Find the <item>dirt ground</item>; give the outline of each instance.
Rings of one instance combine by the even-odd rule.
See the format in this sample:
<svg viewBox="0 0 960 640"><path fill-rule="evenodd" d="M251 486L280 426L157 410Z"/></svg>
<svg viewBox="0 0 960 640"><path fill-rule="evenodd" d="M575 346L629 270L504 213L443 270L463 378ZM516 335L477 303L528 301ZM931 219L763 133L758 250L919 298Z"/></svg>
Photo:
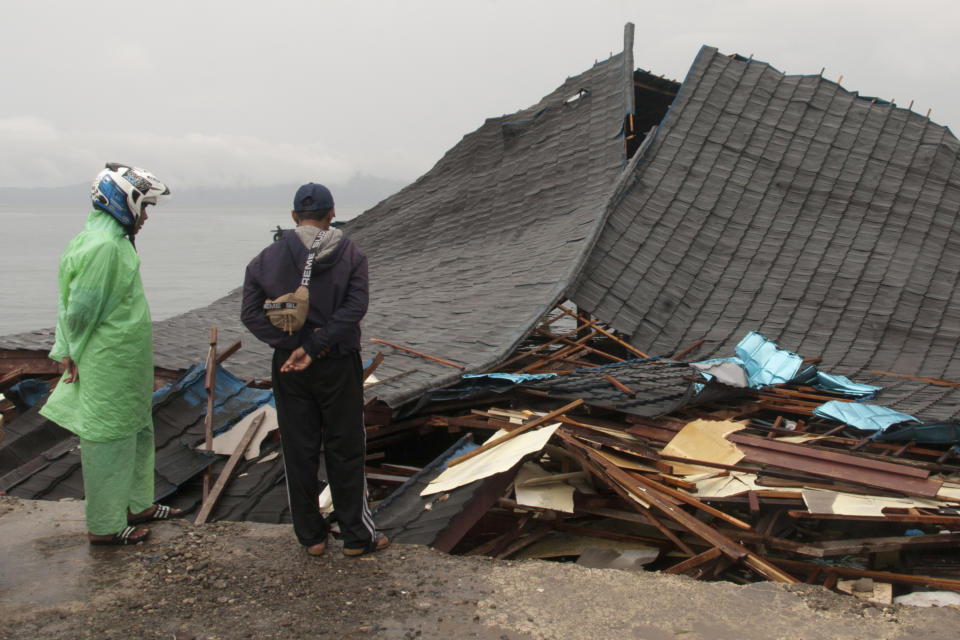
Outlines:
<svg viewBox="0 0 960 640"><path fill-rule="evenodd" d="M960 609L877 606L812 586L712 583L648 572L588 569L574 565L535 561L515 562L450 556L422 547L395 545L383 552L358 559L345 557L335 542L321 558L310 557L298 546L288 526L247 523L215 523L196 529L186 520L152 524L152 540L134 547L89 547L84 536L82 502L30 502L0 496L0 638L174 638L178 639L287 638L475 638L484 639L565 638L723 639L782 638L895 638L956 639L960 633Z"/></svg>

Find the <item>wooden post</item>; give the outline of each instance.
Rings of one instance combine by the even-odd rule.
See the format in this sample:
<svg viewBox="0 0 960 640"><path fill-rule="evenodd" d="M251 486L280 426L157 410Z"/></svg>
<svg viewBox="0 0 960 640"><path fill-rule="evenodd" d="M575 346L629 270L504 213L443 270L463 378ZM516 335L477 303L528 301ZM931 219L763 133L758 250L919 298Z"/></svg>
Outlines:
<svg viewBox="0 0 960 640"><path fill-rule="evenodd" d="M206 368L205 386L208 397L205 421L205 447L208 452L213 452L213 424L215 401L215 392L217 357L217 337L218 331L215 327L210 329L210 337ZM202 501L206 502L209 494L212 471L209 465L203 474Z"/></svg>
<svg viewBox="0 0 960 640"><path fill-rule="evenodd" d="M262 411L252 422L228 460L209 495L204 497L201 509L194 522L195 527L204 524L237 463L248 447L263 421L266 413Z"/></svg>

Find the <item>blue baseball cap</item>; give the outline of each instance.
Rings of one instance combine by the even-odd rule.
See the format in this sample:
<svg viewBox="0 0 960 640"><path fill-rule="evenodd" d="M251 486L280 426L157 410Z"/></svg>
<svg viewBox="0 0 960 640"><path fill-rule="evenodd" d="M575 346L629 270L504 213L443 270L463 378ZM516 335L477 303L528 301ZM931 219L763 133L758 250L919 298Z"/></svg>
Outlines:
<svg viewBox="0 0 960 640"><path fill-rule="evenodd" d="M300 187L295 194L293 205L294 211L321 211L328 210L334 207L334 201L331 192L324 185L311 182Z"/></svg>

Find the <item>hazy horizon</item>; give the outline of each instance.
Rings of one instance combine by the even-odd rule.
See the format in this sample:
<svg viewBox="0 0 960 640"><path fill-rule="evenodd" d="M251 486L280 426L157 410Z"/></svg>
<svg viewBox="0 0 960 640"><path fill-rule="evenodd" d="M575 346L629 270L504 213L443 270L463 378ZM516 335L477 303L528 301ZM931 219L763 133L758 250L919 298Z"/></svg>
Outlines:
<svg viewBox="0 0 960 640"><path fill-rule="evenodd" d="M292 206L293 195L303 181L267 185L236 187L217 187L213 186L181 187L175 184L169 184L172 195L162 206L204 208L218 208L229 205L255 207L271 206L289 210ZM90 185L88 181L79 183L54 187L0 187L0 206L11 210L21 208L82 207L89 201ZM344 183L325 182L333 194L341 218L350 209L351 218L405 187L408 183L362 174L356 174Z"/></svg>
<svg viewBox="0 0 960 640"><path fill-rule="evenodd" d="M703 44L766 62L786 74L822 75L851 91L893 101L950 128L960 126L960 58L950 55L960 4L946 0L915 0L906 7L863 0L790 2L680 0L670 3L640 3L630 0L527 0L523 1L385 0L372 5L314 0L276 0L268 6L243 2L171 0L156 8L113 8L83 0L7 3L0 27L0 53L9 63L0 67L0 187L69 186L90 181L105 161L124 161L145 167L179 188L259 186L316 180L343 184L358 172L408 184L426 171L463 137L488 119L526 108L570 78L623 49L623 24L635 23L634 66L681 82Z"/></svg>

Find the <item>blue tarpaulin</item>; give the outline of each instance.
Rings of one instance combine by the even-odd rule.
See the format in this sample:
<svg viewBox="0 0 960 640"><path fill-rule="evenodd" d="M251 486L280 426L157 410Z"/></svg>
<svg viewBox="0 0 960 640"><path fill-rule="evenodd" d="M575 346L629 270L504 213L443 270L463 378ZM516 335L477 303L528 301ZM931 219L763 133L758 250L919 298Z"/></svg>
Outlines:
<svg viewBox="0 0 960 640"><path fill-rule="evenodd" d="M241 380L219 365L216 369L214 414L217 418L215 424L215 433L223 432L246 415L264 404L275 405L272 391L250 388ZM155 406L171 395L179 395L188 405L201 408L201 415L206 415L207 393L205 389L205 365L199 364L193 366L178 380L153 393L153 402Z"/></svg>
<svg viewBox="0 0 960 640"><path fill-rule="evenodd" d="M40 402L47 394L50 388L50 383L42 380L34 379L26 379L9 388L5 394L14 404L20 411L24 411Z"/></svg>
<svg viewBox="0 0 960 640"><path fill-rule="evenodd" d="M872 398L882 387L853 382L845 376L824 373L811 365L801 370L803 362L799 355L779 348L776 344L755 331L751 331L736 346L736 357L710 359L690 364L708 380L716 377L718 381L731 386L758 388L790 382L814 386L823 390L862 399ZM742 379L737 367L743 370Z"/></svg>
<svg viewBox="0 0 960 640"><path fill-rule="evenodd" d="M735 349L737 356L742 360L751 388L757 388L789 382L796 375L802 364L802 358L798 355L788 351L780 349L773 343L757 332L751 331L740 342Z"/></svg>
<svg viewBox="0 0 960 640"><path fill-rule="evenodd" d="M862 403L835 401L830 401L814 409L814 415L844 423L861 430L868 431L881 431L894 424L906 422L921 422L912 416L895 411L886 407Z"/></svg>
<svg viewBox="0 0 960 640"><path fill-rule="evenodd" d="M873 439L879 442L897 442L901 443L910 442L939 445L960 443L960 423L933 423L920 425L908 424L895 425L883 432L875 435ZM954 455L958 454L955 450Z"/></svg>
<svg viewBox="0 0 960 640"><path fill-rule="evenodd" d="M463 374L462 378L466 379L487 378L510 381L516 384L520 384L526 382L542 380L552 378L558 375L554 373L542 374L518 374L502 372L493 372L482 374Z"/></svg>
<svg viewBox="0 0 960 640"><path fill-rule="evenodd" d="M838 375L827 374L821 371L817 371L814 386L821 389L850 396L859 397L871 397L881 390L881 387L853 382L844 376Z"/></svg>

